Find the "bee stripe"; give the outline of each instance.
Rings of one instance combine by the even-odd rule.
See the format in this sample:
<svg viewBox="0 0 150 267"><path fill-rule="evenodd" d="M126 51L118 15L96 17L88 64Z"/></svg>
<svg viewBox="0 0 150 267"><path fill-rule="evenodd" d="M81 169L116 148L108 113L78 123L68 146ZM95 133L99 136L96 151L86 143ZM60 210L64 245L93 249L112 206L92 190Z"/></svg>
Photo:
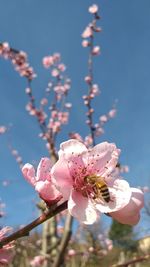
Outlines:
<svg viewBox="0 0 150 267"><path fill-rule="evenodd" d="M105 192L103 193L102 191L102 195L105 196L109 196L109 192Z"/></svg>

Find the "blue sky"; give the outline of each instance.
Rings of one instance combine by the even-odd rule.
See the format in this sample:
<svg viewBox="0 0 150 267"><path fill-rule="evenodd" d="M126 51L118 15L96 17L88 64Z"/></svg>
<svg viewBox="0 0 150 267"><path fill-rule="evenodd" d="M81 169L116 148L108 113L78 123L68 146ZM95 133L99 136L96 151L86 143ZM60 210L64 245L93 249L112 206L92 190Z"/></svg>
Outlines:
<svg viewBox="0 0 150 267"><path fill-rule="evenodd" d="M94 2L100 6L102 19L100 23L103 29L102 33L97 36L96 43L100 45L102 51L101 56L96 58L94 63L95 69L95 82L99 84L102 92L100 96L95 100L94 105L96 112L96 118L108 111L116 99L118 100L117 106L118 112L117 117L105 126L105 135L97 141L107 140L111 142L115 142L122 151L120 160L122 164L128 164L131 172L126 176L132 186L142 186L150 184L150 144L149 140L150 132L150 51L150 0L128 0L102 0ZM12 0L2 0L0 8L0 42L8 41L12 47L26 51L29 57L29 61L39 75L33 83L33 90L38 101L42 96L48 81L49 73L44 70L41 63L43 56L56 52L61 52L63 61L67 66L67 73L71 77L72 83L69 99L73 104L70 123L64 130L62 134L58 139L58 144L68 138L67 133L71 131L79 131L84 137L89 129L84 124L86 110L82 103L82 95L87 91L84 82L84 77L87 73L87 50L81 47L81 34L91 18L87 10L94 1L88 0L84 1L54 0ZM13 145L21 154L25 163L39 160L43 156L47 156L45 145L38 137L39 129L34 119L28 115L24 108L27 102L27 97L24 92L26 81L15 72L9 62L0 59L0 125L13 123L10 139ZM0 136L0 180L7 179L13 180L11 186L5 187L0 186L0 196L6 204L7 217L2 219L2 223L11 225L24 224L35 217L36 211L33 203L36 195L31 187L24 180L19 169L7 148L8 142L6 136ZM143 217L138 227L146 228L148 224Z"/></svg>

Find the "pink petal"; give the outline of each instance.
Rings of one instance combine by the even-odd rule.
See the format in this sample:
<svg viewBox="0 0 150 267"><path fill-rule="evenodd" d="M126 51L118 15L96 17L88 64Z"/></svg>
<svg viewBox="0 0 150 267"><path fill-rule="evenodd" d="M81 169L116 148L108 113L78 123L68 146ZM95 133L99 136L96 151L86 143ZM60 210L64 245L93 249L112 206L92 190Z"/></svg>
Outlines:
<svg viewBox="0 0 150 267"><path fill-rule="evenodd" d="M138 223L140 219L140 210L144 205L144 197L143 193L140 189L132 188L132 194L130 202L122 209L118 211L110 213L110 214L112 217L113 218L121 223L125 224L134 225Z"/></svg>
<svg viewBox="0 0 150 267"><path fill-rule="evenodd" d="M129 202L131 198L131 193L132 195L131 189L127 181L119 179L118 179L114 181L113 187L109 187L109 191L111 200L108 203L104 201L100 203L96 204L96 207L100 212L105 213L109 213L115 211L117 211L121 209L126 206Z"/></svg>
<svg viewBox="0 0 150 267"><path fill-rule="evenodd" d="M35 190L39 193L40 197L48 203L51 204L51 202L56 202L62 198L61 194L60 193L56 188L50 181L40 181L36 183Z"/></svg>
<svg viewBox="0 0 150 267"><path fill-rule="evenodd" d="M42 181L49 180L49 181L51 180L50 173L52 166L51 160L50 159L45 157L46 158L43 158L41 159L37 169L37 174L36 181Z"/></svg>
<svg viewBox="0 0 150 267"><path fill-rule="evenodd" d="M69 200L68 203L68 209L71 215L76 218L81 222L85 224L92 224L97 221L98 215L94 207L89 199L84 197L79 193L78 192L73 190Z"/></svg>
<svg viewBox="0 0 150 267"><path fill-rule="evenodd" d="M73 181L69 171L68 166L65 160L64 161L62 157L62 159L58 160L54 166L52 168L51 172L52 180L57 188L62 194L65 200L67 200L69 199L71 190L73 185Z"/></svg>
<svg viewBox="0 0 150 267"><path fill-rule="evenodd" d="M35 186L36 181L35 178L35 170L33 166L30 164L28 163L24 165L22 169L22 172L26 180L33 186Z"/></svg>
<svg viewBox="0 0 150 267"><path fill-rule="evenodd" d="M59 156L65 155L65 158L75 157L80 155L86 152L87 152L87 148L86 147L83 143L78 141L79 140L71 139L65 142L61 143L60 147Z"/></svg>
<svg viewBox="0 0 150 267"><path fill-rule="evenodd" d="M83 154L87 152L87 148L86 147L83 143L79 141L74 139L71 139L65 142L60 145L59 157L61 158L63 157L65 162L66 160L69 170L71 176L75 178L81 171L82 173L83 168L85 167L82 158Z"/></svg>
<svg viewBox="0 0 150 267"><path fill-rule="evenodd" d="M120 151L121 150L117 149L115 144L106 142L102 142L104 143L101 143L92 148L92 149L88 154L84 156L84 161L87 166L87 163L89 167L88 167L90 172L105 177L113 171L117 164Z"/></svg>

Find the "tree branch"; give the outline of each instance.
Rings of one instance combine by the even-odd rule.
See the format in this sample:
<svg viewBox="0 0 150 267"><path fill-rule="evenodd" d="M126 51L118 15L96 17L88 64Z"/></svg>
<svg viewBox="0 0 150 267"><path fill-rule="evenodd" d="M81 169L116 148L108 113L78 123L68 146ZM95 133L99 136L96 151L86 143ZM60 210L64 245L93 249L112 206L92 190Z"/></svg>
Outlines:
<svg viewBox="0 0 150 267"><path fill-rule="evenodd" d="M143 262L141 261L149 260L150 259L150 255L146 255L144 256L130 260L124 263L116 265L112 265L112 267L128 267L129 265L134 264L138 262Z"/></svg>
<svg viewBox="0 0 150 267"><path fill-rule="evenodd" d="M13 233L7 237L3 238L0 242L0 248L1 248L5 245L12 241L24 236L28 236L30 231L47 220L53 217L62 211L66 209L67 209L67 201L58 206L54 209L50 209L45 212L39 217L35 220L21 229Z"/></svg>

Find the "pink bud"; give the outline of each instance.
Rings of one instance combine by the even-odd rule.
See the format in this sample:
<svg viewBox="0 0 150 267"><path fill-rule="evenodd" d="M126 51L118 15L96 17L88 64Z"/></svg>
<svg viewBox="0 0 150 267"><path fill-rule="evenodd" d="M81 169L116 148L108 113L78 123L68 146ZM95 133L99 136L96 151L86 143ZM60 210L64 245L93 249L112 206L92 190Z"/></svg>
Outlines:
<svg viewBox="0 0 150 267"><path fill-rule="evenodd" d="M92 81L92 77L90 76L86 76L85 78L85 82L90 83Z"/></svg>
<svg viewBox="0 0 150 267"><path fill-rule="evenodd" d="M92 55L99 55L100 53L100 47L99 46L95 46L94 48L93 46Z"/></svg>
<svg viewBox="0 0 150 267"><path fill-rule="evenodd" d="M84 47L88 47L90 44L88 40L83 40L82 43L83 48Z"/></svg>
<svg viewBox="0 0 150 267"><path fill-rule="evenodd" d="M89 13L94 14L98 12L98 6L96 4L92 4L94 5L90 6L88 10L89 10Z"/></svg>
<svg viewBox="0 0 150 267"><path fill-rule="evenodd" d="M76 255L76 253L74 249L70 249L68 252L68 256L72 256Z"/></svg>

